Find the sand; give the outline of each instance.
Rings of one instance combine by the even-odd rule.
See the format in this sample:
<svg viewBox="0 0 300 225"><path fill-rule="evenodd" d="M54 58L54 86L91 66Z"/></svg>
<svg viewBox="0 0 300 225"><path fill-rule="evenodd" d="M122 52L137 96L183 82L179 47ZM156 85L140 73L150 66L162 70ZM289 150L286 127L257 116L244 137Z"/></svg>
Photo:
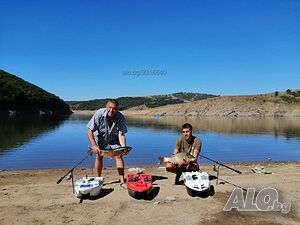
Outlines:
<svg viewBox="0 0 300 225"><path fill-rule="evenodd" d="M265 187L273 187L279 190L280 195L279 202L291 202L291 211L286 214L279 212L239 212L235 210L228 212L222 211L234 187L228 183L216 185L216 180L211 181L215 189L215 195L206 198L196 197L190 197L187 193L184 185L174 185L174 174L167 173L162 167L145 167L143 172L153 174L154 192L148 200L138 200L129 196L126 189L120 188L117 184L117 171L111 168L102 171L105 178L105 184L99 198L81 200L72 194L71 181L65 180L57 186L56 181L67 172L67 169L34 170L14 171L0 171L1 182L0 187L0 225L13 224L102 224L108 225L113 224L144 224L196 224L257 224L261 225L276 224L300 224L300 192L300 162L293 162L289 163L272 163L264 164L267 169L271 170L274 174L255 174L249 169L256 164L247 163L230 165L244 172L240 175L224 168L220 169L221 178L243 187L255 187L259 190ZM75 169L75 179L91 173L90 169L81 169ZM202 165L201 169L213 174L212 165Z"/></svg>

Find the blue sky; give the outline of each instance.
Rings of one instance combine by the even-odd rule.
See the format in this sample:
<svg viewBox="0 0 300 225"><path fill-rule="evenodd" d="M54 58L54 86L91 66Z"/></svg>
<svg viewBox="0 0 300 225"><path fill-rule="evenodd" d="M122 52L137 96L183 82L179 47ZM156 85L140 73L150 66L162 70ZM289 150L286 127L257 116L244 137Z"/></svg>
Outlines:
<svg viewBox="0 0 300 225"><path fill-rule="evenodd" d="M85 100L99 98L127 96L138 96L178 92L182 91L229 95L265 93L300 88L300 1L296 0L254 0L216 1L212 0L202 1L91 1L52 1L36 0L28 1L0 0L0 68L12 73L53 93L66 100ZM144 70L162 70L167 73L163 75L124 75L122 71L141 71Z"/></svg>

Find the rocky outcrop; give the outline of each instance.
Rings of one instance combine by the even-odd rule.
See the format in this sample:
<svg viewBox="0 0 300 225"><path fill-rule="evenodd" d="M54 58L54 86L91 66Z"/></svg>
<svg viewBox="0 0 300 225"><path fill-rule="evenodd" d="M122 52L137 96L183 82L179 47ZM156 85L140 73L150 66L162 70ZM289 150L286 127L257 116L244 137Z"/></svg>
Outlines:
<svg viewBox="0 0 300 225"><path fill-rule="evenodd" d="M270 94L264 95L242 96L224 96L201 100L192 102L173 105L164 106L151 109L139 110L128 110L124 113L132 114L147 115L151 115L158 114L162 116L209 116L232 117L267 117L300 117L300 103L295 102L291 103L286 102L279 96L275 97Z"/></svg>

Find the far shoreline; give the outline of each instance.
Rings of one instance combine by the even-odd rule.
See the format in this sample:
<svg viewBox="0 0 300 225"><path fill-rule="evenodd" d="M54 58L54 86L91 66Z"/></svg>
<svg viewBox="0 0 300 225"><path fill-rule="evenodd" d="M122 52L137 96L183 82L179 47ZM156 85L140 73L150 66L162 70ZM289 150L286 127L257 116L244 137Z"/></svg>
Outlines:
<svg viewBox="0 0 300 225"><path fill-rule="evenodd" d="M166 115L157 113L152 113L148 110L135 111L133 110L127 110L123 111L119 111L125 116L139 116L151 118L155 117L158 118L170 117L189 118L205 117L218 118L268 118L276 118L274 119L281 118L299 118L300 120L300 115L293 115L295 116L289 115L282 115L278 116L270 115L255 115L257 116L251 115L240 115L236 116L216 115L184 115L178 114L174 115L170 114ZM72 114L70 115L82 115L91 116L98 110L72 110Z"/></svg>
<svg viewBox="0 0 300 225"><path fill-rule="evenodd" d="M258 165L263 166L275 166L300 164L300 160L297 160L293 161L259 161L237 162L219 162L232 167L237 167L242 166L240 167L249 166L254 166ZM50 168L43 168L21 169L1 169L0 172L4 172L7 171L11 172L16 171L22 172L27 171L66 171L73 167L64 167L66 168L56 167L52 168L48 167ZM133 168L144 168L148 169L152 168L158 168L162 169L164 168L164 164L160 165L155 164L143 165L130 165L126 166L126 159L125 162L125 170L127 170ZM217 163L208 162L204 162L206 163L201 162L200 164L199 162L200 168L201 171L201 165L206 168L210 166L212 166ZM105 166L104 165L103 170L114 170L117 168L114 166ZM91 167L82 167L78 166L75 170L77 169L82 170L91 170ZM227 169L223 167L223 169L221 166L222 170L227 170ZM77 162L74 162L74 166L75 164ZM93 170L94 172L94 168L93 166Z"/></svg>

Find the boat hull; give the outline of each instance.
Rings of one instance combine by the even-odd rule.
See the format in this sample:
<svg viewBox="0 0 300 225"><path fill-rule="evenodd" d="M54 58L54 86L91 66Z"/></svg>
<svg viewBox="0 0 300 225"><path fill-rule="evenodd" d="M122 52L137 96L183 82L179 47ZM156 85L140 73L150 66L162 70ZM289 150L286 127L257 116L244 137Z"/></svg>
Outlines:
<svg viewBox="0 0 300 225"><path fill-rule="evenodd" d="M187 191L188 194L193 197L196 196L201 196L205 197L206 196L210 196L214 194L214 190L212 185L210 185L209 176L206 172L202 172L194 171L192 172L183 172L184 183L186 187Z"/></svg>
<svg viewBox="0 0 300 225"><path fill-rule="evenodd" d="M152 189L152 176L148 174L128 174L126 180L128 192L131 197L138 198L142 198L147 196L151 193Z"/></svg>
<svg viewBox="0 0 300 225"><path fill-rule="evenodd" d="M151 193L152 189L151 187L151 189L141 192L129 189L128 190L129 195L134 198L142 198L147 196Z"/></svg>
<svg viewBox="0 0 300 225"><path fill-rule="evenodd" d="M104 181L104 178L102 177L82 177L76 181L74 185L74 189L76 196L80 198L84 196L84 195L88 195L92 197L98 196L100 193L102 189Z"/></svg>

